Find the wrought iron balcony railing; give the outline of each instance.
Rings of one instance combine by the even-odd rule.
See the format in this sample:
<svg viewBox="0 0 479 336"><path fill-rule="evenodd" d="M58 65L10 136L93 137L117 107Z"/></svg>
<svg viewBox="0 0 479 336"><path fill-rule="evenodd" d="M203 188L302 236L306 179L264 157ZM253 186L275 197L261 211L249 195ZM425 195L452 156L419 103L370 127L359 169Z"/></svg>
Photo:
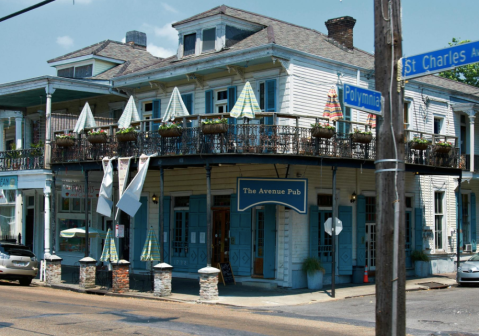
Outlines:
<svg viewBox="0 0 479 336"><path fill-rule="evenodd" d="M0 171L12 171L23 170L44 169L44 148L33 148L35 149L12 150L4 151L0 152Z"/></svg>

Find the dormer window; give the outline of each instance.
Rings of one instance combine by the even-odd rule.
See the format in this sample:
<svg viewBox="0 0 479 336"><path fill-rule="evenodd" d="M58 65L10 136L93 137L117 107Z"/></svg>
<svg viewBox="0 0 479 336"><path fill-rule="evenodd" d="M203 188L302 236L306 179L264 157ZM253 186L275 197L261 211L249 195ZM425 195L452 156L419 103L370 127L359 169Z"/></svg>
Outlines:
<svg viewBox="0 0 479 336"><path fill-rule="evenodd" d="M207 52L213 50L215 50L216 32L216 28L210 28L212 29L207 29L203 30L203 41L202 52Z"/></svg>
<svg viewBox="0 0 479 336"><path fill-rule="evenodd" d="M194 34L189 34L184 36L184 46L183 55L186 56L195 54L196 40L196 33L192 33Z"/></svg>
<svg viewBox="0 0 479 336"><path fill-rule="evenodd" d="M80 66L76 67L70 67L62 69L57 70L57 76L61 77L70 78L80 78L91 77L93 72L93 64L89 64L89 65Z"/></svg>
<svg viewBox="0 0 479 336"><path fill-rule="evenodd" d="M226 47L230 47L244 39L254 33L254 31L240 29L232 26L226 25Z"/></svg>

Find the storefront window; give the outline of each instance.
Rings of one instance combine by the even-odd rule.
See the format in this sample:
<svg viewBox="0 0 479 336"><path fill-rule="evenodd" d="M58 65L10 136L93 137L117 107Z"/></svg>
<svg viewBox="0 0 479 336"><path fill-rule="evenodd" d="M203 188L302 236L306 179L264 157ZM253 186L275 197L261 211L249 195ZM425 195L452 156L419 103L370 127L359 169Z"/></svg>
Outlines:
<svg viewBox="0 0 479 336"><path fill-rule="evenodd" d="M59 237L59 252L71 252L84 253L85 249L85 238L63 238ZM58 226L61 231L69 229L81 227L85 227L85 221L83 220L74 219L58 218Z"/></svg>

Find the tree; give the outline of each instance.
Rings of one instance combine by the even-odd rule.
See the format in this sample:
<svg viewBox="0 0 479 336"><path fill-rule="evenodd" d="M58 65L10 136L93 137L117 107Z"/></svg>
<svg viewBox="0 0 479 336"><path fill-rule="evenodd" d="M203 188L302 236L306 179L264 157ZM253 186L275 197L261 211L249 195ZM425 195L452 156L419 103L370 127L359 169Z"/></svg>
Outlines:
<svg viewBox="0 0 479 336"><path fill-rule="evenodd" d="M475 63L463 66L450 70L439 73L439 76L457 81L468 84L474 86L479 87L479 63ZM460 41L460 39L453 38L451 42L448 43L450 47L466 43L471 42L470 40L464 40Z"/></svg>

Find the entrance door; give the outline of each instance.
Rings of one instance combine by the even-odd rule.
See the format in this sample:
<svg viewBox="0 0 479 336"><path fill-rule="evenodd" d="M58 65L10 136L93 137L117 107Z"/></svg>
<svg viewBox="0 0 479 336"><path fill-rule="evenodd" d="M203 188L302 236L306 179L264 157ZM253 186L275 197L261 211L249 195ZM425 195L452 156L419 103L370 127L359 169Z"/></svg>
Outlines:
<svg viewBox="0 0 479 336"><path fill-rule="evenodd" d="M147 234L147 225L148 221L147 216L147 207L148 197L140 197L141 206L135 215L134 242L133 267L136 268L146 268L146 263L140 261L142 251L146 240Z"/></svg>
<svg viewBox="0 0 479 336"><path fill-rule="evenodd" d="M34 209L28 209L27 212L25 222L25 245L32 251L33 251L34 233Z"/></svg>
<svg viewBox="0 0 479 336"><path fill-rule="evenodd" d="M405 251L406 257L405 262L406 268L411 268L413 267L411 257L412 234L412 212L410 211L406 211L405 214L405 226L406 231L405 242Z"/></svg>
<svg viewBox="0 0 479 336"><path fill-rule="evenodd" d="M318 212L320 227L318 240L319 244L318 249L319 258L321 261L322 265L325 269L327 273L332 273L332 236L325 232L324 225L327 219L332 218L332 210L321 210Z"/></svg>
<svg viewBox="0 0 479 336"><path fill-rule="evenodd" d="M276 209L276 205L265 205L264 209L258 210L256 212L256 226L254 250L254 275L258 277L269 278L275 278L275 265L276 243L276 222L275 217Z"/></svg>
<svg viewBox="0 0 479 336"><path fill-rule="evenodd" d="M229 262L229 249L230 245L229 242L230 220L230 209L222 209L220 210L213 210L213 221L212 252L212 264L215 268L218 263L225 263Z"/></svg>
<svg viewBox="0 0 479 336"><path fill-rule="evenodd" d="M366 265L368 266L368 270L375 270L376 256L376 227L375 223L366 223Z"/></svg>

